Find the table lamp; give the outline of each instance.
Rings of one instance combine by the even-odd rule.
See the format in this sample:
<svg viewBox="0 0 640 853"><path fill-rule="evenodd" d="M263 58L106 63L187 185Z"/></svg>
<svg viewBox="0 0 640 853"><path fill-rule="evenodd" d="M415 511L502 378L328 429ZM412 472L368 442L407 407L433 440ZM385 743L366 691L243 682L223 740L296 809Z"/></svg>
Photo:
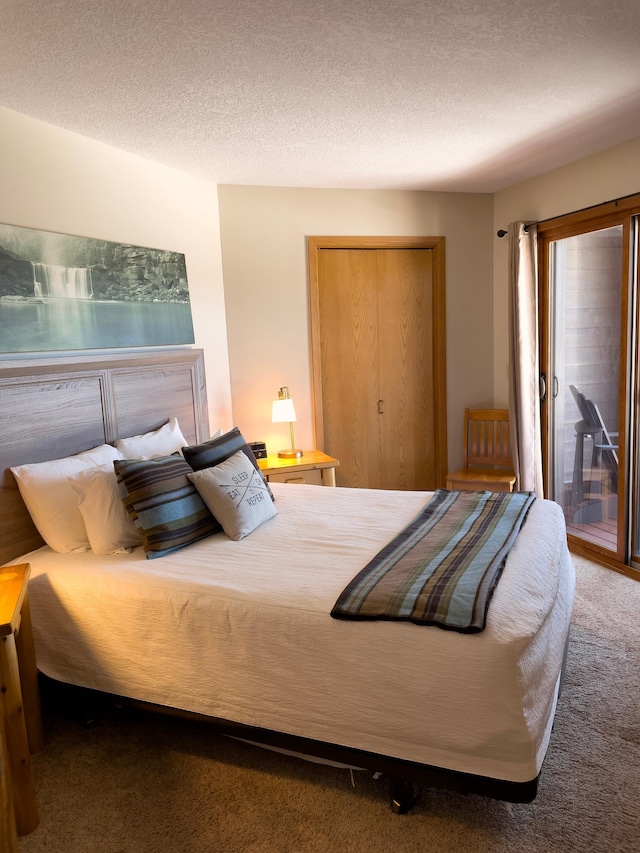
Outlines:
<svg viewBox="0 0 640 853"><path fill-rule="evenodd" d="M273 401L272 406L272 423L281 423L288 422L290 426L291 445L291 449L282 450L278 452L278 457L283 458L300 458L304 452L295 448L293 424L296 420L296 414L292 398L290 397L288 387L284 386L279 389L278 395L278 399Z"/></svg>

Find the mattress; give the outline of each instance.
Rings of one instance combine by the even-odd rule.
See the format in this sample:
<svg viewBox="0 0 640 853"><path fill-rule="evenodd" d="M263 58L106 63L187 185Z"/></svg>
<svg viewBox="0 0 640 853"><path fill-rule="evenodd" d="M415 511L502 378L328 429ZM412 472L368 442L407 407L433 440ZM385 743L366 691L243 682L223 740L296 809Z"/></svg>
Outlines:
<svg viewBox="0 0 640 853"><path fill-rule="evenodd" d="M458 771L518 782L537 777L549 742L573 600L575 579L561 510L553 501L536 500L509 556L492 599L484 632L469 635L411 623L334 620L328 614L345 585L424 505L431 493L332 488L274 483L277 516L237 543L221 533L160 559L146 560L143 551L100 557L88 553L58 554L45 546L14 561L31 563L30 598L38 668L53 679L149 702Z"/></svg>

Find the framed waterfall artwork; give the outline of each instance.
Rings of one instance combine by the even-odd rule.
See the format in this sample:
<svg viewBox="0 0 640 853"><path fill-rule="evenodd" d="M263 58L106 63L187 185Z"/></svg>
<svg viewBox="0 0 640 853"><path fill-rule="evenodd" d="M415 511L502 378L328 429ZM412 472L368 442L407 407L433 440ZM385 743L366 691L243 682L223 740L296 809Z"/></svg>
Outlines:
<svg viewBox="0 0 640 853"><path fill-rule="evenodd" d="M176 252L0 224L0 354L11 353L146 347L193 344L194 338L185 256Z"/></svg>

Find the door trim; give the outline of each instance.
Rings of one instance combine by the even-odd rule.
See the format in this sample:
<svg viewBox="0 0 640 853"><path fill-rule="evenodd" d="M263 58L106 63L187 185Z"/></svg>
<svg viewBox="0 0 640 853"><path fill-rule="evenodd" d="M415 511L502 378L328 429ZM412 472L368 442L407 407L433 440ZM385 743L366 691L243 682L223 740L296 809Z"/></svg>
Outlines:
<svg viewBox="0 0 640 853"><path fill-rule="evenodd" d="M312 370L312 405L316 447L323 450L321 437L324 433L322 398L318 257L321 249L430 249L433 253L433 295L432 300L434 388L434 412L435 434L434 438L436 483L438 487L445 488L447 469L446 366L445 261L445 237L410 237L322 236L309 236L308 241L308 258L309 280Z"/></svg>

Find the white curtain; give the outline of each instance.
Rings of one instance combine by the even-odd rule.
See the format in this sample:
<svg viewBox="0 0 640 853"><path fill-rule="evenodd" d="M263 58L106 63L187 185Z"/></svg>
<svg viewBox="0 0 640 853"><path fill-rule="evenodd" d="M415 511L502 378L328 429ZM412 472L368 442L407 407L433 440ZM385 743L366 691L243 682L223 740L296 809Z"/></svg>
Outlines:
<svg viewBox="0 0 640 853"><path fill-rule="evenodd" d="M539 497L543 496L539 386L538 309L537 272L537 229L535 224L517 222L510 224L508 232L509 246L509 404L511 443L514 466L517 479L516 488L521 491L532 491Z"/></svg>

